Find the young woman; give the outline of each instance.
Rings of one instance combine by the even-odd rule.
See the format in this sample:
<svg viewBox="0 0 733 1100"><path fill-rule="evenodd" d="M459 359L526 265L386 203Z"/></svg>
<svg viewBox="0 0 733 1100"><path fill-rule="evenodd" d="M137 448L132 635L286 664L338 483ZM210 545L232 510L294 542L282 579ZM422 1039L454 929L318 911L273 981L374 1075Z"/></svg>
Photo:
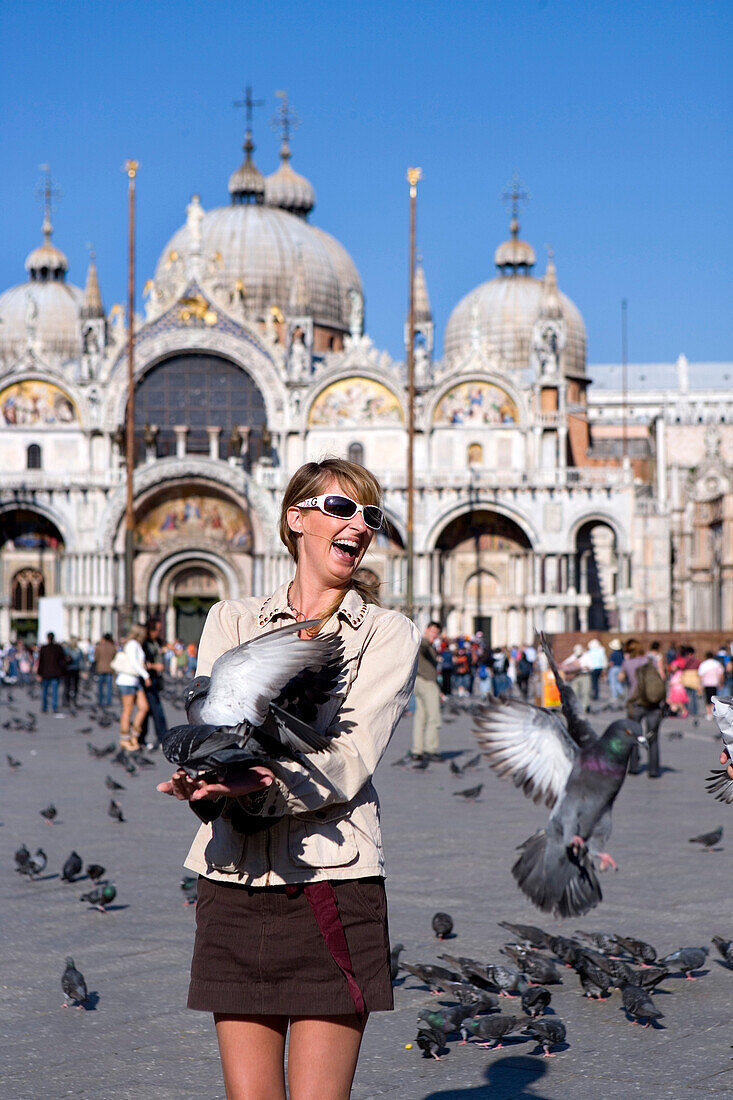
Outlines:
<svg viewBox="0 0 733 1100"><path fill-rule="evenodd" d="M181 770L157 790L187 801L204 820L185 864L199 874L197 926L189 1000L190 1008L213 1012L228 1100L286 1100L284 1050L289 1027L288 1081L290 1100L347 1100L369 1011L393 1008L378 801L370 780L413 690L420 637L417 627L401 614L381 608L355 572L382 522L380 485L365 468L339 459L301 466L285 489L279 533L296 564L295 577L266 599L252 597L213 606L199 644L198 674L208 674L215 659L233 646L290 623L318 619L322 631L339 635L344 650L337 687L319 704L313 727L336 734L330 748L311 756L312 766L280 761L247 770L225 784L193 781Z"/></svg>
<svg viewBox="0 0 733 1100"><path fill-rule="evenodd" d="M142 722L149 709L144 686L150 686L150 679L141 642L145 639L145 626L133 625L123 642L121 651L126 659L126 670L116 673L116 684L121 697L122 708L120 719L120 747L129 751L135 751L139 746L139 738L141 734ZM132 721L133 709L137 708L134 722Z"/></svg>

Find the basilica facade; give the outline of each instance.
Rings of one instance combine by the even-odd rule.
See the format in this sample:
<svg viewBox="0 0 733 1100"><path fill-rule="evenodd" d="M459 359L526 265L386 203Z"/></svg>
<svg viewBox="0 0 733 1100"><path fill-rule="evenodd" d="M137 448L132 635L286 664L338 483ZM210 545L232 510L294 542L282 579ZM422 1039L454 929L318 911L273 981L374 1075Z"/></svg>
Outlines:
<svg viewBox="0 0 733 1100"><path fill-rule="evenodd" d="M496 247L493 272L456 304L445 327L442 360L434 356L434 327L425 272L418 265L415 287L415 612L419 623L438 617L451 635L481 629L493 645L528 642L537 630L733 629L733 407L724 375L730 364L632 364L623 388L619 364L589 368L582 313L561 290L551 254L540 277L533 248L522 239L515 209L508 239ZM137 614L162 613L167 637L195 640L213 601L269 592L292 572L276 533L281 491L300 463L332 453L367 465L384 484L387 522L363 564L381 579L381 601L399 609L405 600L407 395L405 365L374 346L364 328L364 288L346 247L313 222L314 189L295 169L285 140L276 172L260 174L248 133L243 164L229 177L229 202L207 210L193 194L180 228L164 246L144 290L144 313L135 323L134 595ZM69 282L67 258L55 244L48 211L41 244L26 257L26 280L0 294L0 642L37 635L39 599L62 597L65 635L93 639L118 628L124 592L127 323L120 305L105 312L94 258L83 289Z"/></svg>

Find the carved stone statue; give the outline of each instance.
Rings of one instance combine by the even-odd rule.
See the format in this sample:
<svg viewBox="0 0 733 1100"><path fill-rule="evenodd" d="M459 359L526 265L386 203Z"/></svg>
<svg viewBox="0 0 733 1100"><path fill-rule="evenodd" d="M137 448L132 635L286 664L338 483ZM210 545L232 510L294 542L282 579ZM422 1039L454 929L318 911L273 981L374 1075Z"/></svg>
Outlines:
<svg viewBox="0 0 733 1100"><path fill-rule="evenodd" d="M199 196L194 194L186 209L187 221L186 222L191 244L191 250L196 252L200 251L202 240L202 232L201 228L205 213L201 205Z"/></svg>
<svg viewBox="0 0 733 1100"><path fill-rule="evenodd" d="M352 287L348 292L348 297L350 304L349 327L351 338L357 338L361 336L363 332L364 310L363 298L359 291Z"/></svg>

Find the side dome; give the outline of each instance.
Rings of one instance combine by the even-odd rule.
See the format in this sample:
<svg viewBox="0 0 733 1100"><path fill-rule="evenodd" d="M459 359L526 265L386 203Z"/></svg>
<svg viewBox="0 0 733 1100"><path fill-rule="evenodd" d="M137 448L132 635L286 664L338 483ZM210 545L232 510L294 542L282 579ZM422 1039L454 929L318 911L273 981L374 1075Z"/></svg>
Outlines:
<svg viewBox="0 0 733 1100"><path fill-rule="evenodd" d="M301 299L305 290L305 305L315 324L345 332L349 329L350 289L362 293L360 277L351 257L335 238L285 210L257 203L234 203L229 206L212 209L202 216L200 228L200 249L205 258L215 258L217 283L234 287L243 285L246 312L254 318L262 318L273 305L286 313L296 290ZM175 233L166 246L156 267L155 280L164 278L172 253L188 254L194 244L187 224Z"/></svg>
<svg viewBox="0 0 733 1100"><path fill-rule="evenodd" d="M265 203L270 206L279 208L305 219L315 206L316 198L314 188L308 179L294 171L290 164L291 152L285 140L280 149L281 164L275 172L265 178Z"/></svg>
<svg viewBox="0 0 733 1100"><path fill-rule="evenodd" d="M512 221L512 238L497 247L495 259L499 274L468 293L451 312L444 334L444 356L451 363L469 354L477 344L484 350L498 353L504 369L521 370L530 367L534 326L545 304L545 281L531 274L536 260L532 246L518 239L519 227L515 217ZM553 291L566 327L566 339L563 357L564 372L568 375L584 375L586 366L586 331L582 316L576 305L553 285Z"/></svg>
<svg viewBox="0 0 733 1100"><path fill-rule="evenodd" d="M0 297L0 354L7 356L19 355L30 342L42 352L67 357L77 356L81 349L80 313L85 295L81 289L64 281L69 265L65 255L51 243L51 227L48 219L44 224L44 243L30 252L24 264L29 275L29 281L6 290Z"/></svg>

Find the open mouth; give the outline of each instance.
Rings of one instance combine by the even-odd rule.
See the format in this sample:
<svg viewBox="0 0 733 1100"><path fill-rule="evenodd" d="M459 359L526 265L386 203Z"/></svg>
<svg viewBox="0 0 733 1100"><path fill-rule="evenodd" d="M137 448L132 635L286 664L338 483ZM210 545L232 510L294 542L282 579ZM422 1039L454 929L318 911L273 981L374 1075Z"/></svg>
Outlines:
<svg viewBox="0 0 733 1100"><path fill-rule="evenodd" d="M341 538L332 540L332 547L336 552L340 560L350 562L354 561L360 552L360 544L358 540L346 539Z"/></svg>

